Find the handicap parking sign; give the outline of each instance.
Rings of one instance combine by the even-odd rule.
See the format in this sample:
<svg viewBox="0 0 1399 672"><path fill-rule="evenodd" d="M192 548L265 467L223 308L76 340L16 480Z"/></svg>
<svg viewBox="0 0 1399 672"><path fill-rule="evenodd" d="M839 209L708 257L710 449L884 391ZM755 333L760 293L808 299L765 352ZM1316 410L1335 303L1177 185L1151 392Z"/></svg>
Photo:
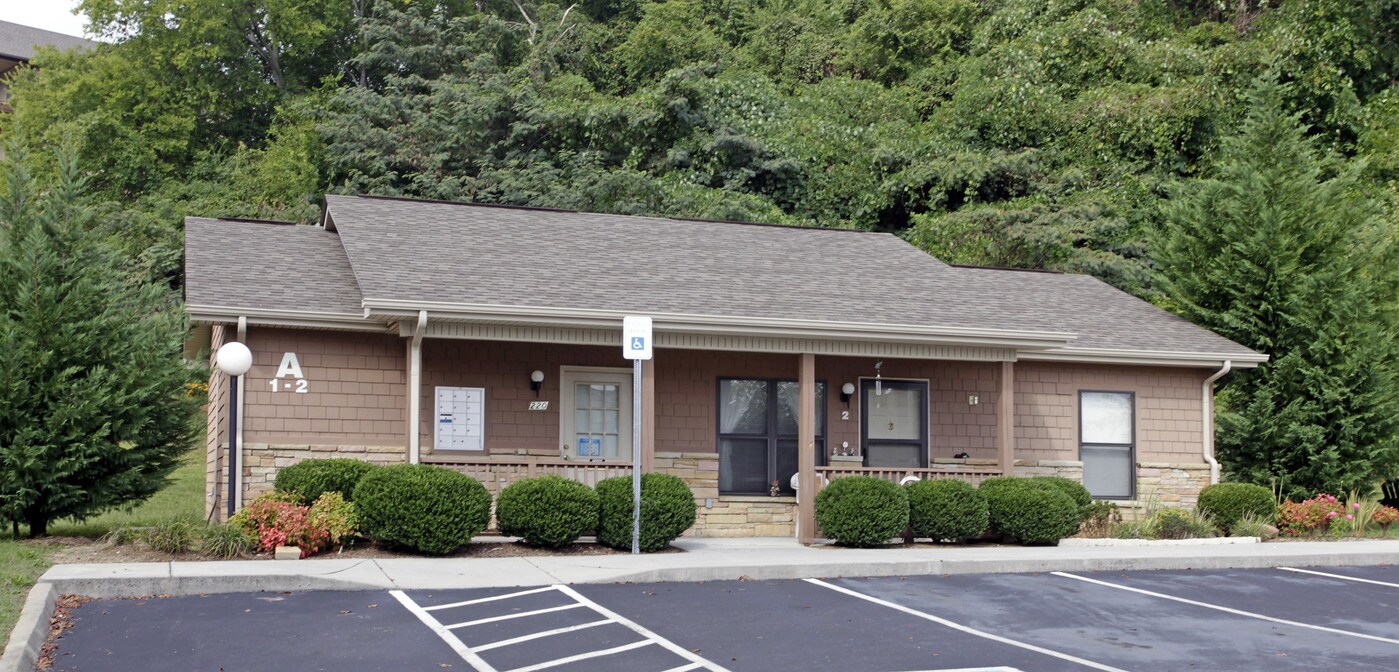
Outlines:
<svg viewBox="0 0 1399 672"><path fill-rule="evenodd" d="M628 316L623 319L623 355L625 359L634 360L648 360L652 358L653 343L652 338L652 321L650 317Z"/></svg>

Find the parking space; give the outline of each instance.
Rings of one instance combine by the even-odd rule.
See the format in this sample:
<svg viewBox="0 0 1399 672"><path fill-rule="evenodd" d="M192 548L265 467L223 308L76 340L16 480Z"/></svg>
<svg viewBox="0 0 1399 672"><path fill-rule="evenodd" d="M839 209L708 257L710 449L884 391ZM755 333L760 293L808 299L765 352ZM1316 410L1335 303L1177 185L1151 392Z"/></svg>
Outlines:
<svg viewBox="0 0 1399 672"><path fill-rule="evenodd" d="M1393 670L1399 652L1399 571L1386 567L1147 572L1117 572L568 586L516 589L228 595L91 602L74 611L74 626L58 641L54 670L431 670L609 672L824 670L903 672L933 670L1296 670L1341 667L1351 670Z"/></svg>

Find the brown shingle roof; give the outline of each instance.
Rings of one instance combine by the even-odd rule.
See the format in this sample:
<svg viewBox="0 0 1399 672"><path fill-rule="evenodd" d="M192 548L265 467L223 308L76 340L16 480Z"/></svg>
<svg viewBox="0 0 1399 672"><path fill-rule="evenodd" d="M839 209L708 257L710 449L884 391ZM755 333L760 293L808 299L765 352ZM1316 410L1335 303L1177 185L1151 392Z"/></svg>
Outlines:
<svg viewBox="0 0 1399 672"><path fill-rule="evenodd" d="M361 313L362 299L414 306L419 303L609 311L633 313L938 328L1073 333L1070 349L1183 353L1249 357L1257 353L1088 276L948 266L890 234L838 230L566 212L359 196L328 196L328 221L332 230L190 219L187 228L187 291L189 304ZM226 259L213 250L231 250Z"/></svg>
<svg viewBox="0 0 1399 672"><path fill-rule="evenodd" d="M285 223L224 220L191 217L185 220L185 296L188 305L362 315L361 299L339 235L314 226L301 226Z"/></svg>
<svg viewBox="0 0 1399 672"><path fill-rule="evenodd" d="M28 61L34 57L36 46L50 46L61 50L93 48L98 43L91 40L5 21L0 21L0 57L21 61Z"/></svg>

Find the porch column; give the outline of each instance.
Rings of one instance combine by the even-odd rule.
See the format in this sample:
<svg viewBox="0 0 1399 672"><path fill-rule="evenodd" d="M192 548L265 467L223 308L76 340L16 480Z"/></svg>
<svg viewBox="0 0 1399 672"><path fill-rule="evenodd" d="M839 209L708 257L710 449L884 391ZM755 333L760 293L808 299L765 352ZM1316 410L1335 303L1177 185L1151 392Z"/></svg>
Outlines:
<svg viewBox="0 0 1399 672"><path fill-rule="evenodd" d="M814 354L804 352L800 357L799 377L798 432L798 457L799 475L798 509L799 542L808 545L815 540L815 507L814 500L817 488L815 446L816 393Z"/></svg>
<svg viewBox="0 0 1399 672"><path fill-rule="evenodd" d="M1010 361L1002 361L1000 370L997 401L997 445L1000 469L1004 475L1012 475L1014 464L1015 425L1014 412L1014 363Z"/></svg>
<svg viewBox="0 0 1399 672"><path fill-rule="evenodd" d="M420 460L421 421L421 346L427 320L426 311L420 311L415 329L408 346L407 398L408 464L417 464Z"/></svg>
<svg viewBox="0 0 1399 672"><path fill-rule="evenodd" d="M655 410L656 406L655 389L655 370L656 364L654 356L652 360L642 361L641 446L641 467L644 474L654 471L655 439Z"/></svg>

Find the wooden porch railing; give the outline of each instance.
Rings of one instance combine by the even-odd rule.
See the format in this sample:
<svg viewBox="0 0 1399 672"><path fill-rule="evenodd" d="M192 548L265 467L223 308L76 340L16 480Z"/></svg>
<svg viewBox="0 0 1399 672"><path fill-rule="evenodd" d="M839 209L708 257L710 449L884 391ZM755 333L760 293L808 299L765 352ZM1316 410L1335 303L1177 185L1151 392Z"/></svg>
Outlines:
<svg viewBox="0 0 1399 672"><path fill-rule="evenodd" d="M1002 475L1001 470L991 469L969 470L965 469L881 467L847 466L817 466L816 474L826 480L849 476L872 476L897 483L911 475L921 480L936 479L959 479L978 486L984 479Z"/></svg>
<svg viewBox="0 0 1399 672"><path fill-rule="evenodd" d="M603 479L620 476L629 476L632 471L630 464L614 462L594 462L552 459L488 460L458 460L434 457L422 461L456 470L477 479L495 496L505 487L519 480L547 475L554 475L593 486Z"/></svg>

